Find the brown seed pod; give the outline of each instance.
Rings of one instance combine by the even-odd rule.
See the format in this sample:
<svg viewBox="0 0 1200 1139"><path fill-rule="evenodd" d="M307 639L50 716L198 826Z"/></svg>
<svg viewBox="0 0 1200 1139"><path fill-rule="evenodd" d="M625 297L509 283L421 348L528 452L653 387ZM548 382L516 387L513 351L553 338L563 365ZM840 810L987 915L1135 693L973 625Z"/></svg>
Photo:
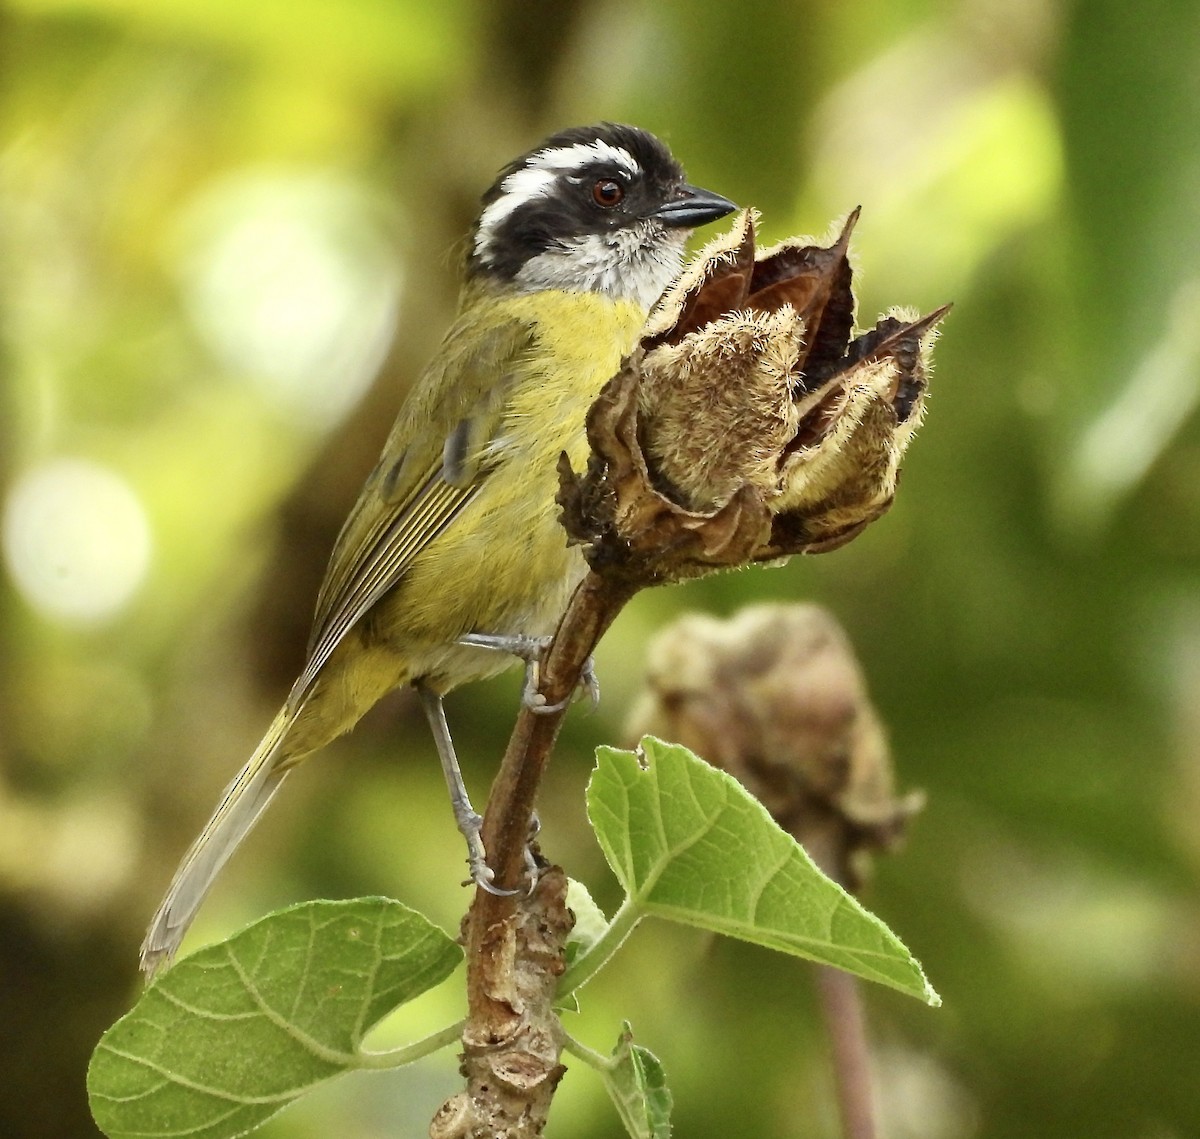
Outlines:
<svg viewBox="0 0 1200 1139"><path fill-rule="evenodd" d="M588 421L594 457L589 469L590 490L564 484L565 521L573 537L591 546L593 562L636 554L653 581L674 580L723 566L837 548L886 511L895 492L901 458L923 415L932 344L945 307L921 319L900 309L887 314L871 329L854 336L854 301L848 247L857 209L827 247L794 238L756 254L753 212L739 214L731 230L706 246L652 312L638 348L598 400Z"/></svg>

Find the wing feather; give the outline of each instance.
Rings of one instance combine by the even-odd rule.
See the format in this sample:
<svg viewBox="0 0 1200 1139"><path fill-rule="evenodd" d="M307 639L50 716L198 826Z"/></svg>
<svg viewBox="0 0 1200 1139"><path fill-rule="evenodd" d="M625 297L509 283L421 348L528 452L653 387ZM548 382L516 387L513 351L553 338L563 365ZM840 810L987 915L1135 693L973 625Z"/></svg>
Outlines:
<svg viewBox="0 0 1200 1139"><path fill-rule="evenodd" d="M288 698L289 708L299 705L346 634L402 577L415 558L444 530L479 490L489 471L483 460L487 444L500 425L511 389L534 338L528 321L512 319L481 333L470 315L458 321L447 338L438 362L427 371L399 414L379 465L368 479L337 540L319 597L307 661ZM462 439L470 440L469 452L463 453Z"/></svg>
<svg viewBox="0 0 1200 1139"><path fill-rule="evenodd" d="M399 581L417 554L443 530L479 489L478 482L466 488L453 487L443 481L439 467L429 478L404 512L395 517L349 579L343 592L326 618L318 638L312 646L308 660L289 697L289 704L298 703L310 689L317 676L348 631Z"/></svg>

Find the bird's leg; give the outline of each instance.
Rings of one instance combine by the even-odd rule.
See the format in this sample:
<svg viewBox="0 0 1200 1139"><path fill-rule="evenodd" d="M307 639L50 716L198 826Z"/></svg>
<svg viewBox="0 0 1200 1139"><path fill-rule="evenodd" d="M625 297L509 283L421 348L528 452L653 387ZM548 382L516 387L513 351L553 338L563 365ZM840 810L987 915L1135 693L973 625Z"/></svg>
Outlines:
<svg viewBox="0 0 1200 1139"><path fill-rule="evenodd" d="M563 710L574 696L569 697L553 705L548 704L537 690L540 659L552 638L530 636L521 634L503 635L479 633L468 633L459 638L459 644L507 653L525 661L525 682L522 694L522 704L535 713L546 714ZM594 710L599 704L600 688L592 657L590 655L584 663L579 685L587 694Z"/></svg>
<svg viewBox="0 0 1200 1139"><path fill-rule="evenodd" d="M485 850L480 836L482 817L473 809L463 779L447 724L441 695L419 683L415 685L431 728L444 776L449 790L451 803L457 826L467 843L470 878L480 888L492 894L500 896L516 894L520 891L504 889L493 884L494 872L487 864Z"/></svg>

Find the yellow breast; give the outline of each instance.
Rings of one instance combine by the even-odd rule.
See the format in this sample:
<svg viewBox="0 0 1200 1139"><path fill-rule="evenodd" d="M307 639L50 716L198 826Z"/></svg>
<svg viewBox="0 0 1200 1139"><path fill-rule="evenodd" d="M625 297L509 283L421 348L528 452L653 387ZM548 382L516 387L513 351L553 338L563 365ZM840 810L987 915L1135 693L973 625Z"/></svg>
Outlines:
<svg viewBox="0 0 1200 1139"><path fill-rule="evenodd" d="M498 426L487 446L489 467L478 492L409 569L398 599L405 611L390 614L400 638L410 641L411 667L418 675L442 673L451 685L501 670L508 662L484 651L452 648L454 639L468 631L541 635L551 632L585 567L579 550L568 547L555 502L558 458L565 450L576 470L586 461L585 415L602 387L617 372L622 358L633 346L646 317L641 307L591 294L543 293L505 299L502 303L510 316L528 322L534 330L534 348L523 361Z"/></svg>

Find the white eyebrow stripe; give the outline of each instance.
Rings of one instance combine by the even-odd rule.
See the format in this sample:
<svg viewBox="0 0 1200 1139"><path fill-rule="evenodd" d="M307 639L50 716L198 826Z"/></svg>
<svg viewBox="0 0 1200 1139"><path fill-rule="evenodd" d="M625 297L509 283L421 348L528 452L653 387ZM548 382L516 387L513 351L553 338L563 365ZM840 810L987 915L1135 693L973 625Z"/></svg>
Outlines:
<svg viewBox="0 0 1200 1139"><path fill-rule="evenodd" d="M616 163L631 177L636 177L642 170L633 155L624 147L614 146L597 137L593 143L577 143L570 146L552 148L535 153L526 165L530 168L542 168L560 171L577 170L592 163L607 162Z"/></svg>
<svg viewBox="0 0 1200 1139"><path fill-rule="evenodd" d="M502 195L485 208L480 217L474 242L475 254L488 260L487 248L496 229L509 215L526 203L551 191L560 173L579 169L596 162L609 162L620 166L629 177L636 178L641 172L640 166L630 151L597 138L594 142L551 148L534 153L522 167L507 176L501 184Z"/></svg>
<svg viewBox="0 0 1200 1139"><path fill-rule="evenodd" d="M548 194L556 181L556 174L548 170L523 167L506 177L501 187L502 195L487 206L481 214L476 233L475 246L476 254L480 254L501 222L520 206L536 197Z"/></svg>

